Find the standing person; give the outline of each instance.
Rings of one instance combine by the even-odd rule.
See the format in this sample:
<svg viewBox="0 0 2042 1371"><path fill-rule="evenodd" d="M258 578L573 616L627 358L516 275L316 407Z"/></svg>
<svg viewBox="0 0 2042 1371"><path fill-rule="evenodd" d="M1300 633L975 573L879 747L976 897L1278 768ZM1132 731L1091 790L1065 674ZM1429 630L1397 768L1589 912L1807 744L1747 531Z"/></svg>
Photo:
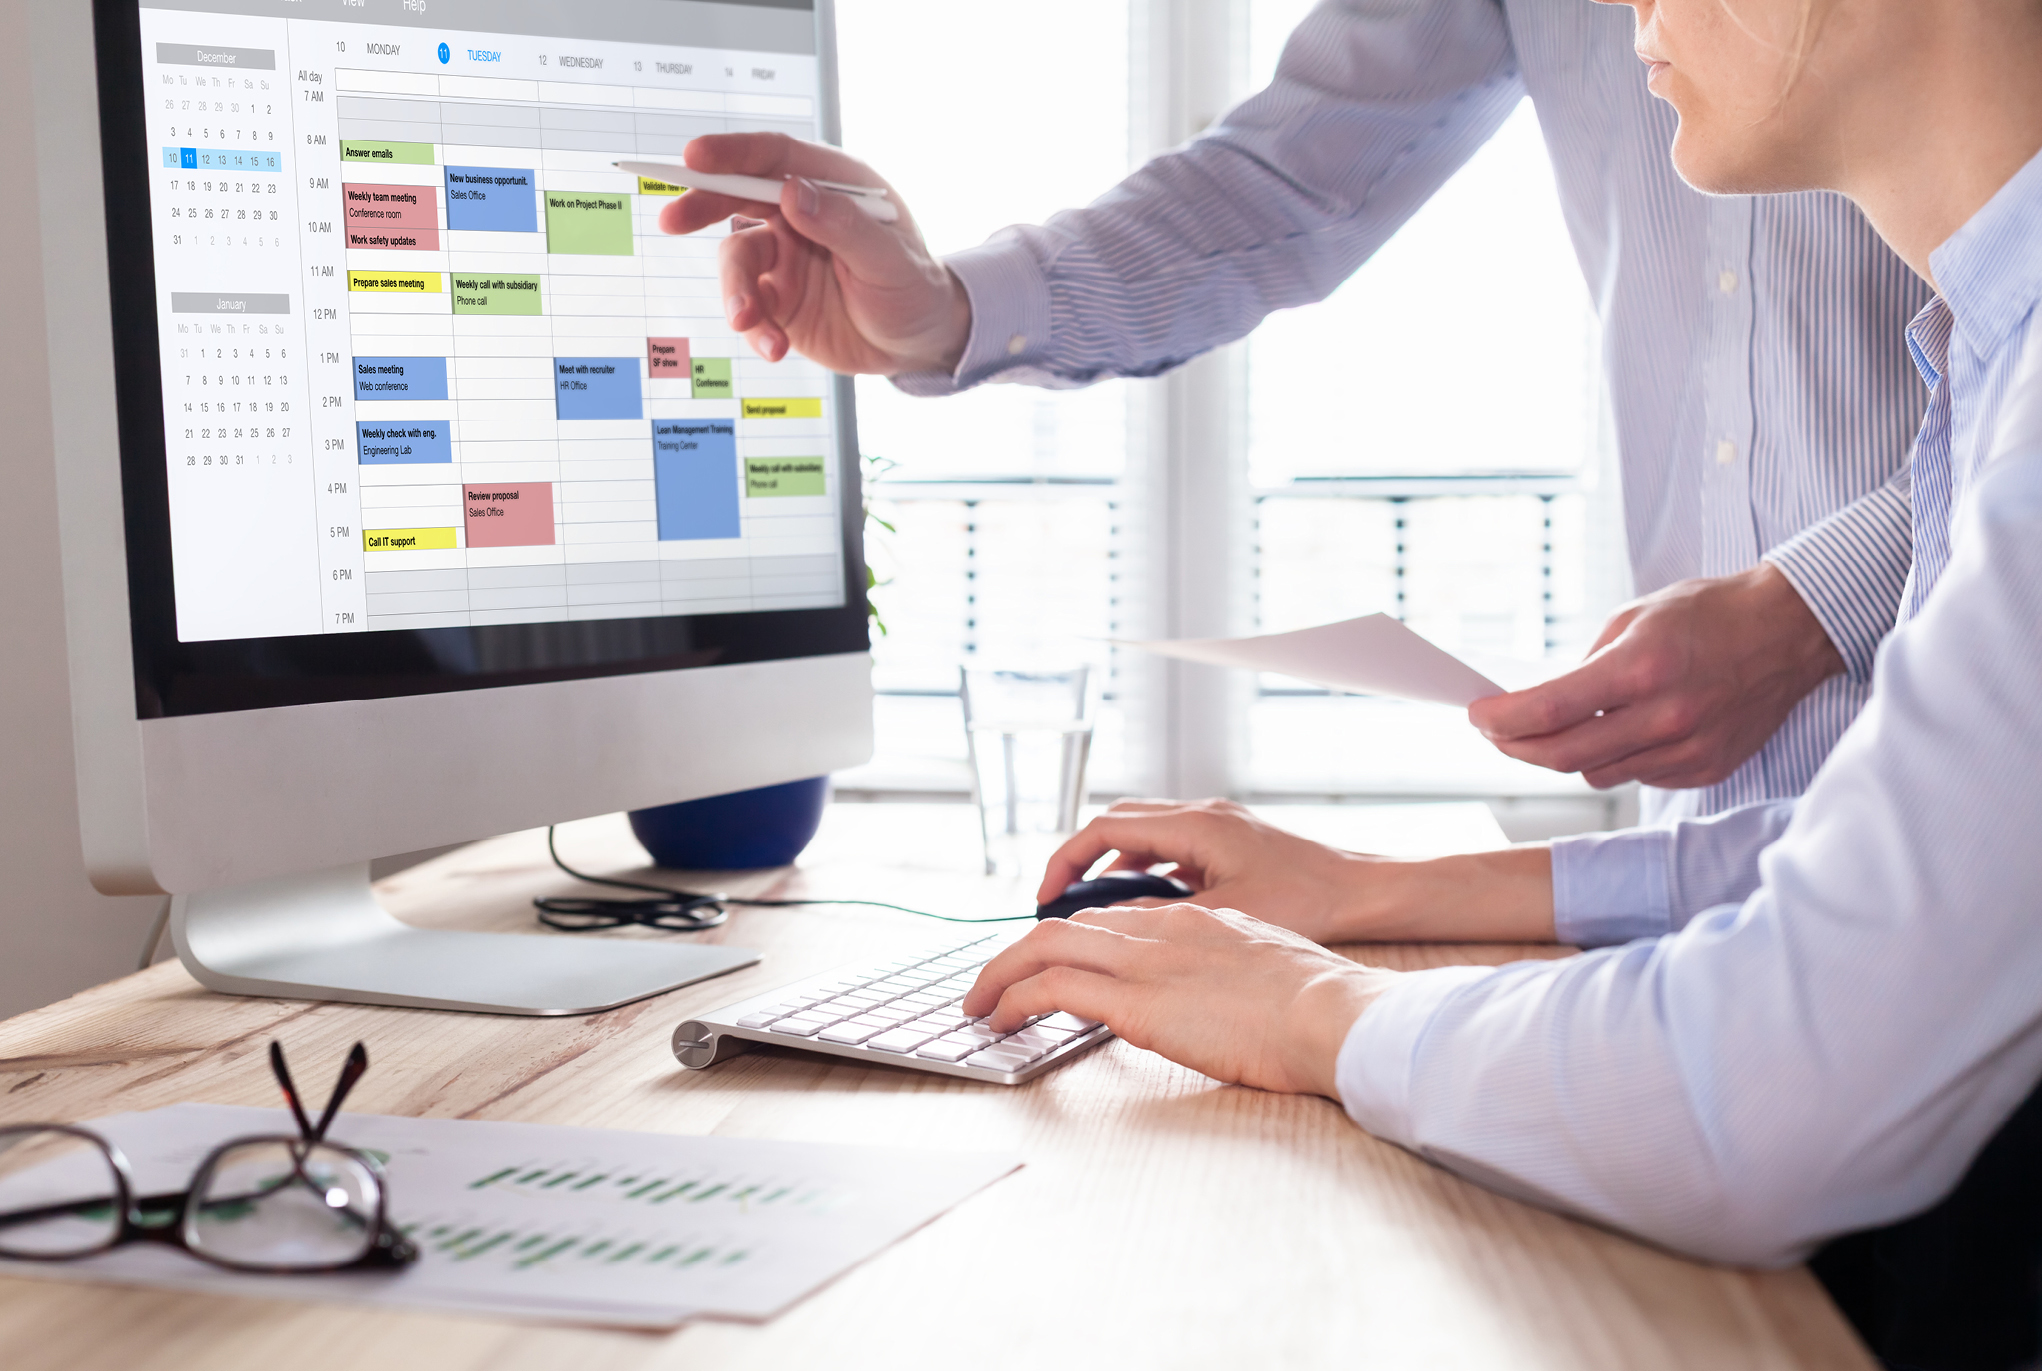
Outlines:
<svg viewBox="0 0 2042 1371"><path fill-rule="evenodd" d="M665 209L662 227L682 233L746 212L722 250L729 321L768 359L794 349L838 371L887 374L912 393L937 396L994 380L1063 387L1159 373L1248 332L1271 311L1323 299L1390 237L1530 95L1541 118L1578 255L1602 317L1637 601L1611 619L1589 664L1543 687L1479 703L1471 717L1508 753L1607 785L1644 780L1648 815L1670 819L1798 793L1865 699L1874 649L1892 623L1908 566L1906 445L1920 414L1923 389L1896 337L1926 294L1847 202L1830 195L1710 198L1682 185L1664 156L1674 124L1646 93L1623 17L1562 0L1326 0L1292 36L1272 84L1184 147L1156 158L1093 204L938 261L908 218L883 227L805 177L876 183L875 173L836 150L762 134L702 137L686 153L696 170L795 176L774 207L693 191Z"/></svg>
<svg viewBox="0 0 2042 1371"><path fill-rule="evenodd" d="M1697 187L1723 193L1828 188L1847 194L1937 295L1906 331L1933 398L1913 453L1915 559L1897 628L1879 654L1871 700L1801 798L1608 840L1632 879L1605 885L1605 947L1562 961L1393 973L1358 966L1267 923L1192 905L1095 911L1039 927L991 962L963 1006L998 1029L1058 1008L1104 1021L1128 1038L1224 1080L1336 1096L1359 1125L1485 1184L1713 1260L1772 1265L1815 1255L1815 1270L1888 1366L1966 1371L2034 1366L2042 1333L2042 842L2042 710L2042 219L2042 0L1621 0L1635 9L1653 91L1680 113L1674 161ZM1434 884L1408 893L1455 918L1463 937L1550 935L1559 870L1542 886L1533 849L1428 864ZM1390 871L1380 861L1281 849L1298 841L1239 829L1241 851L1271 879L1360 895ZM1123 851L1155 850L1181 813L1123 817Z"/></svg>

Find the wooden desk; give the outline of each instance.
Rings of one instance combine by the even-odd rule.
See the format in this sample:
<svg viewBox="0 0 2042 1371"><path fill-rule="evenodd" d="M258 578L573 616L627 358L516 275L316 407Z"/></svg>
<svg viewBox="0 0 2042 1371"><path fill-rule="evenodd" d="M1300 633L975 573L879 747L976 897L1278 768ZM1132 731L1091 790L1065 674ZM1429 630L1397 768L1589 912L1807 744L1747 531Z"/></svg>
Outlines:
<svg viewBox="0 0 2042 1371"><path fill-rule="evenodd" d="M1869 1362L1806 1271L1754 1274L1701 1267L1486 1193L1359 1132L1331 1102L1227 1088L1117 1042L1018 1090L762 1050L701 1074L680 1071L667 1049L671 1028L690 1013L931 933L928 922L872 909L742 911L714 935L767 952L759 967L588 1019L534 1020L212 996L170 962L0 1025L0 1122L75 1118L186 1101L275 1106L265 1046L281 1036L303 1075L324 1082L354 1039L367 1039L374 1064L350 1103L365 1112L534 1121L659 1131L1016 1151L1028 1165L767 1325L700 1323L667 1336L595 1331L20 1279L0 1280L0 1362L13 1371L431 1367L435 1371L694 1368L1149 1367L1732 1368L1869 1368ZM961 806L838 805L800 874L728 882L724 888L869 896L957 914L1013 912L1014 881L978 878L971 812ZM538 836L525 833L459 851L385 882L385 900L402 918L446 926L531 929L530 895L572 886L548 867ZM1456 807L1424 820L1346 810L1320 816L1361 848L1482 846L1485 815ZM595 820L562 830L568 860L615 872L644 861L618 820ZM1370 959L1400 967L1557 955L1548 947L1370 948Z"/></svg>

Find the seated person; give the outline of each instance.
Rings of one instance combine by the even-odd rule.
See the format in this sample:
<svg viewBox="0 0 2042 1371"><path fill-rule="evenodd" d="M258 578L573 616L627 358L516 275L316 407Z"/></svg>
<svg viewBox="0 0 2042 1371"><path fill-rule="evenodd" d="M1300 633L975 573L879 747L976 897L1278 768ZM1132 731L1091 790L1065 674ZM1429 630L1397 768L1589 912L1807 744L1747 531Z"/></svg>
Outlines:
<svg viewBox="0 0 2042 1371"><path fill-rule="evenodd" d="M1001 1027L1056 1008L1103 1020L1127 1038L1220 1079L1334 1097L1362 1127L1485 1184L1709 1260L1791 1264L1839 1235L1891 1225L1871 1251L1832 1244L1816 1265L1881 1354L1909 1365L2011 1366L2036 1355L2036 1207L2042 1200L2042 840L2042 317L2042 4L2020 0L1631 0L1654 92L1680 113L1675 164L1699 188L1723 192L1831 189L1847 194L1938 295L1906 332L1933 397L1912 457L1914 558L1898 628L1880 651L1871 700L1800 798L1676 825L1436 862L1394 862L1339 853L1283 835L1225 806L1122 805L1066 848L1044 882L1049 891L1109 848L1127 865L1176 861L1199 903L1103 910L1039 927L989 965L964 1007ZM1598 949L1568 960L1397 974L1350 963L1312 940L1413 937L1570 939ZM2004 1292L2000 1316L1911 1323L1903 1305L1940 1281L1952 1305Z"/></svg>

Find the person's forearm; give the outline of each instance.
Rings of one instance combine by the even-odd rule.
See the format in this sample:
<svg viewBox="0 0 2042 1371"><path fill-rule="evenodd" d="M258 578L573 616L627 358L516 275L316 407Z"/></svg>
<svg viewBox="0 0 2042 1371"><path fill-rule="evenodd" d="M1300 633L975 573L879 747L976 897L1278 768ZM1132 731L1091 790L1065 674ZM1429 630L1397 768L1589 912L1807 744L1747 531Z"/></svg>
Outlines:
<svg viewBox="0 0 2042 1371"><path fill-rule="evenodd" d="M1555 937L1551 855L1544 843L1480 853L1429 859L1405 859L1353 856L1352 899L1336 924L1333 941L1377 941L1550 942Z"/></svg>
<svg viewBox="0 0 2042 1371"><path fill-rule="evenodd" d="M902 373L895 383L911 394L936 395L994 380L1058 387L1161 374L1250 331L1271 312L1323 299L1366 260L1498 129L1522 95L1502 14L1494 0L1440 0L1426 6L1324 6L1305 19L1286 52L1272 87L1235 108L1197 139L1155 158L1090 205L1055 215L1044 225L1015 227L946 260L971 293L977 330L950 370Z"/></svg>

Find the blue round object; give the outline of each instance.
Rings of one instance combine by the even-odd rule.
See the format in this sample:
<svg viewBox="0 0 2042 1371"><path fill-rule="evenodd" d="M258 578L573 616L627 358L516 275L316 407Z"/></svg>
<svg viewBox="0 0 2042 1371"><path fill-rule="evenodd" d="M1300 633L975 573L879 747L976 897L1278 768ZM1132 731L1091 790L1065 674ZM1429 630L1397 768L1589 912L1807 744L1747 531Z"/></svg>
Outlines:
<svg viewBox="0 0 2042 1371"><path fill-rule="evenodd" d="M816 834L829 794L829 777L824 776L630 812L631 830L660 867L688 870L741 870L790 865Z"/></svg>
<svg viewBox="0 0 2042 1371"><path fill-rule="evenodd" d="M450 60L450 49L447 43L443 42L438 45L437 53L438 59L441 64L447 64Z"/></svg>

